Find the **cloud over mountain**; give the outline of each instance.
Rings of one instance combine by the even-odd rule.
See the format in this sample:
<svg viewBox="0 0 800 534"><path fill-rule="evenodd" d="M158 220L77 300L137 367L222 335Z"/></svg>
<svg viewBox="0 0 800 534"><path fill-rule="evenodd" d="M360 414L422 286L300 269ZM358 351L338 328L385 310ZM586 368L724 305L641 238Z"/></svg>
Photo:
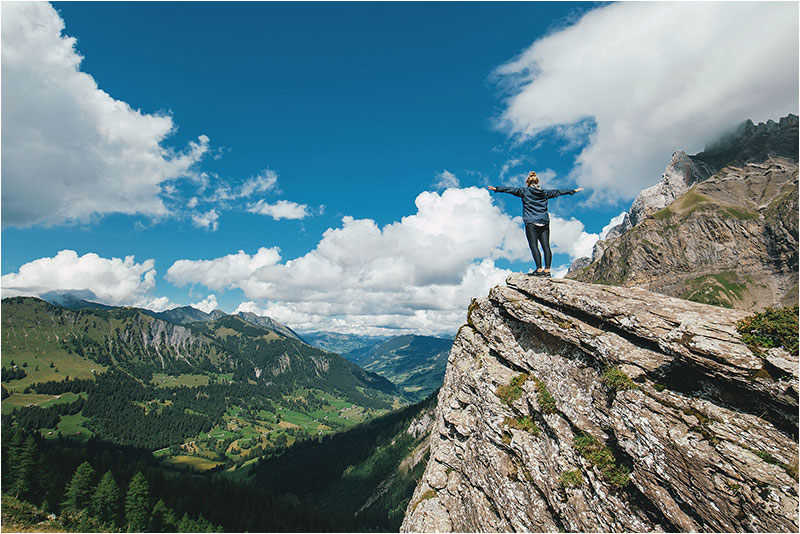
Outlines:
<svg viewBox="0 0 800 534"><path fill-rule="evenodd" d="M76 39L60 35L65 24L50 4L38 2L14 2L2 4L2 119L3 225L24 227L36 224L52 225L97 214L118 213L164 216L169 211L160 197L164 183L187 175L208 149L208 137L201 136L180 153L161 145L174 129L172 118L166 114L146 114L102 91L91 76L80 71L81 56L75 50Z"/></svg>
<svg viewBox="0 0 800 534"><path fill-rule="evenodd" d="M96 300L109 305L129 305L149 308L155 311L161 311L168 308L170 304L167 297L154 297L156 271L154 259L148 259L140 263L135 262L134 255L123 258L103 258L91 252L79 257L74 250L60 250L56 256L41 258L22 265L17 273L2 275L2 297L7 297L20 295L31 296L38 296L51 291L67 290L86 293L87 289L96 296Z"/></svg>
<svg viewBox="0 0 800 534"><path fill-rule="evenodd" d="M539 38L518 57L495 69L496 78L509 92L498 126L513 136L524 139L551 132L582 148L571 176L579 185L593 189L593 201L629 199L658 179L673 151L680 148L692 153L702 150L704 146L748 117L756 121L783 116L798 109L798 3L768 2L619 2L592 10L573 24Z"/></svg>

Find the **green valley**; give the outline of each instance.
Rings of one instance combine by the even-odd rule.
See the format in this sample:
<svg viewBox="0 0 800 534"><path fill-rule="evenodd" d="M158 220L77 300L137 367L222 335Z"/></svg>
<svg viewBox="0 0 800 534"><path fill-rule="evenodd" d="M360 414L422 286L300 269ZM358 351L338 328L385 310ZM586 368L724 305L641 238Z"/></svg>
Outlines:
<svg viewBox="0 0 800 534"><path fill-rule="evenodd" d="M4 417L10 417L15 425L40 434L44 439L71 438L84 440L92 436L111 443L157 451L166 464L203 471L213 469L231 472L249 461L300 441L345 429L407 403L390 381L364 370L342 358L233 315L210 321L177 325L132 308L66 310L34 298L5 298L2 309L4 389L10 394L2 402Z"/></svg>
<svg viewBox="0 0 800 534"><path fill-rule="evenodd" d="M139 527L155 531L332 531L396 530L426 462L435 396L409 407L409 398L420 399L439 386L450 341L414 336L395 337L364 352L360 361L386 376L379 376L336 354L309 346L283 325L241 316L202 316L185 309L174 315L185 324L171 322L140 309L99 307L64 309L35 298L13 297L2 301L3 461L4 521L21 529L52 528L73 532L116 531ZM128 499L143 503L140 515L129 513ZM263 325L280 325L276 331Z"/></svg>
<svg viewBox="0 0 800 534"><path fill-rule="evenodd" d="M441 386L443 379L452 340L427 336L402 335L345 353L344 357L367 370L389 379L411 399L420 400L426 397Z"/></svg>

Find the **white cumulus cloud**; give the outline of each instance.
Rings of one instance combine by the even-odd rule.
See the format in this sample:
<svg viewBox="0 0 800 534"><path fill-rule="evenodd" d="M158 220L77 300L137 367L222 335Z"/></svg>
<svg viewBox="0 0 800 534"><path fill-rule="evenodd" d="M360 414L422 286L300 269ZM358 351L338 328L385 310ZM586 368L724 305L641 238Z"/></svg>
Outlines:
<svg viewBox="0 0 800 534"><path fill-rule="evenodd" d="M75 50L76 39L62 35L65 24L53 7L44 2L2 2L2 186L2 226L51 225L108 213L143 214L159 217L170 213L160 195L169 181L192 175L194 166L208 150L208 137L201 136L180 153L164 147L162 143L174 130L172 118L166 114L146 114L100 90L93 77L79 70L82 58Z"/></svg>
<svg viewBox="0 0 800 534"><path fill-rule="evenodd" d="M276 220L285 219L302 219L309 215L309 209L307 205L285 200L279 200L272 204L262 199L250 206L247 210L249 212L269 216Z"/></svg>
<svg viewBox="0 0 800 534"><path fill-rule="evenodd" d="M794 2L620 2L594 9L569 26L538 39L518 57L496 69L495 74L502 85L511 91L499 120L500 127L515 137L532 137L551 131L582 147L571 177L580 185L593 189L593 201L631 199L642 189L656 182L676 148L693 154L747 118L760 121L798 111L798 4Z"/></svg>
<svg viewBox="0 0 800 534"><path fill-rule="evenodd" d="M554 253L563 253L568 255L570 262L579 257L590 256L595 242L599 239L598 234L586 232L584 224L573 217L566 220L551 213L550 219L551 247Z"/></svg>
<svg viewBox="0 0 800 534"><path fill-rule="evenodd" d="M215 209L212 209L205 213L198 213L192 214L192 219L193 223L196 227L212 231L216 231L218 228L218 221L219 215Z"/></svg>
<svg viewBox="0 0 800 534"><path fill-rule="evenodd" d="M180 285L200 283L211 289L220 290L237 287L263 268L267 268L277 264L281 258L277 248L260 248L256 254L251 256L240 250L237 254L232 254L211 260L177 260L168 270L166 279ZM259 290L251 287L250 291L256 293L265 291L265 289Z"/></svg>
<svg viewBox="0 0 800 534"><path fill-rule="evenodd" d="M91 291L99 302L112 305L128 305L148 308L160 311L171 306L167 298L154 296L156 270L154 259L148 259L140 263L135 262L134 256L107 259L90 252L80 257L74 250L62 250L53 257L41 258L22 265L17 273L4 274L1 279L3 297L14 296L38 296L51 291L75 291L80 292Z"/></svg>
<svg viewBox="0 0 800 534"><path fill-rule="evenodd" d="M278 174L274 171L270 169L266 169L254 177L249 178L240 184L235 186L225 183L219 185L211 196L206 200L210 202L214 202L222 200L231 200L249 197L255 194L264 193L277 187Z"/></svg>
<svg viewBox="0 0 800 534"><path fill-rule="evenodd" d="M607 225L604 226L600 233L599 239L605 239L611 229L620 224L624 221L624 218L627 213L625 210L618 215L612 218Z"/></svg>
<svg viewBox="0 0 800 534"><path fill-rule="evenodd" d="M191 306L204 312L209 313L214 310L218 308L218 303L215 294L210 294L204 299L199 302L193 303L192 302Z"/></svg>
<svg viewBox="0 0 800 534"><path fill-rule="evenodd" d="M458 178L452 173L445 169L441 172L436 174L434 186L437 189L458 188L460 185Z"/></svg>
<svg viewBox="0 0 800 534"><path fill-rule="evenodd" d="M168 269L166 279L177 285L200 284L213 290L241 289L247 299L237 310L265 314L301 330L324 329L366 333L391 332L451 333L464 322L466 307L472 297L486 294L489 288L502 282L510 272L496 266L495 259L528 260L530 255L518 217L510 217L493 204L487 190L472 187L464 189L450 188L441 193L423 192L416 199L417 212L380 228L373 220L343 217L341 227L326 230L315 249L296 259L282 261L278 249L261 247L253 256L242 251L210 260L179 260Z"/></svg>

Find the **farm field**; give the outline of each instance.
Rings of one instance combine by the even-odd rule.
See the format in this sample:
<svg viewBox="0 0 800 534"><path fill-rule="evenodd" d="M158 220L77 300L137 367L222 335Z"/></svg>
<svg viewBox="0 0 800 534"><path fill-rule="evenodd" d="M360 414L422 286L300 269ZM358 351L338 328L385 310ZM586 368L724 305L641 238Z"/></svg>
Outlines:
<svg viewBox="0 0 800 534"><path fill-rule="evenodd" d="M201 472L207 471L221 465L221 462L217 462L209 459L195 456L181 455L177 455L163 460L164 463L173 467L184 468Z"/></svg>
<svg viewBox="0 0 800 534"><path fill-rule="evenodd" d="M285 395L283 399L289 406L275 403L272 410L261 409L256 410L234 405L228 407L223 416L223 421L209 431L186 440L181 447L181 456L205 457L219 461L226 460L236 463L225 471L229 475L236 473L264 452L292 445L299 439L341 431L386 412L386 410L368 410L319 390L300 388L290 395ZM316 399L315 409L306 411L301 408L308 395ZM158 456L169 456L169 450L158 451Z"/></svg>
<svg viewBox="0 0 800 534"><path fill-rule="evenodd" d="M2 414L8 414L16 408L32 405L45 408L56 404L73 402L79 397L87 398L85 393L76 394L76 393L67 392L59 395L51 395L31 393L15 393L6 399L2 401Z"/></svg>
<svg viewBox="0 0 800 534"><path fill-rule="evenodd" d="M153 374L152 383L157 387L161 388L187 386L192 387L208 385L210 380L209 376L205 375L187 374L182 374L175 377L160 373Z"/></svg>
<svg viewBox="0 0 800 534"><path fill-rule="evenodd" d="M68 353L60 348L50 349L46 352L36 353L21 351L8 350L5 342L2 346L2 367L12 368L12 363L25 371L26 377L3 384L9 392L21 392L32 383L64 380L68 378L79 378L83 379L92 378L98 373L106 372L106 367L91 360Z"/></svg>
<svg viewBox="0 0 800 534"><path fill-rule="evenodd" d="M42 429L41 432L43 436L49 439L53 439L58 437L59 431L62 436L81 441L86 441L93 435L91 431L87 429L84 425L89 419L79 414L73 415L62 415L56 429Z"/></svg>

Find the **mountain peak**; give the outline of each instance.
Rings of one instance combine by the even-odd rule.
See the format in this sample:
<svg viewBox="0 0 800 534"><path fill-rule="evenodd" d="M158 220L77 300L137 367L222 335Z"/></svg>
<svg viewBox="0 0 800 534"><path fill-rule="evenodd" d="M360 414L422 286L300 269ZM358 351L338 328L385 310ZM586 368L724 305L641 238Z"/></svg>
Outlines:
<svg viewBox="0 0 800 534"><path fill-rule="evenodd" d="M750 121L742 124L736 132L699 154L689 157L683 150L675 152L659 183L642 191L635 199L623 223L611 230L605 240L596 241L591 259L575 260L567 277L588 282L643 287L670 295L723 306L751 309L797 302L797 272L798 120L794 114L777 121L769 121L755 125Z"/></svg>
<svg viewBox="0 0 800 534"><path fill-rule="evenodd" d="M45 293L41 294L39 298L51 304L65 309L76 310L85 308L106 309L110 309L113 307L93 301L98 298L93 291L87 290L53 290Z"/></svg>

